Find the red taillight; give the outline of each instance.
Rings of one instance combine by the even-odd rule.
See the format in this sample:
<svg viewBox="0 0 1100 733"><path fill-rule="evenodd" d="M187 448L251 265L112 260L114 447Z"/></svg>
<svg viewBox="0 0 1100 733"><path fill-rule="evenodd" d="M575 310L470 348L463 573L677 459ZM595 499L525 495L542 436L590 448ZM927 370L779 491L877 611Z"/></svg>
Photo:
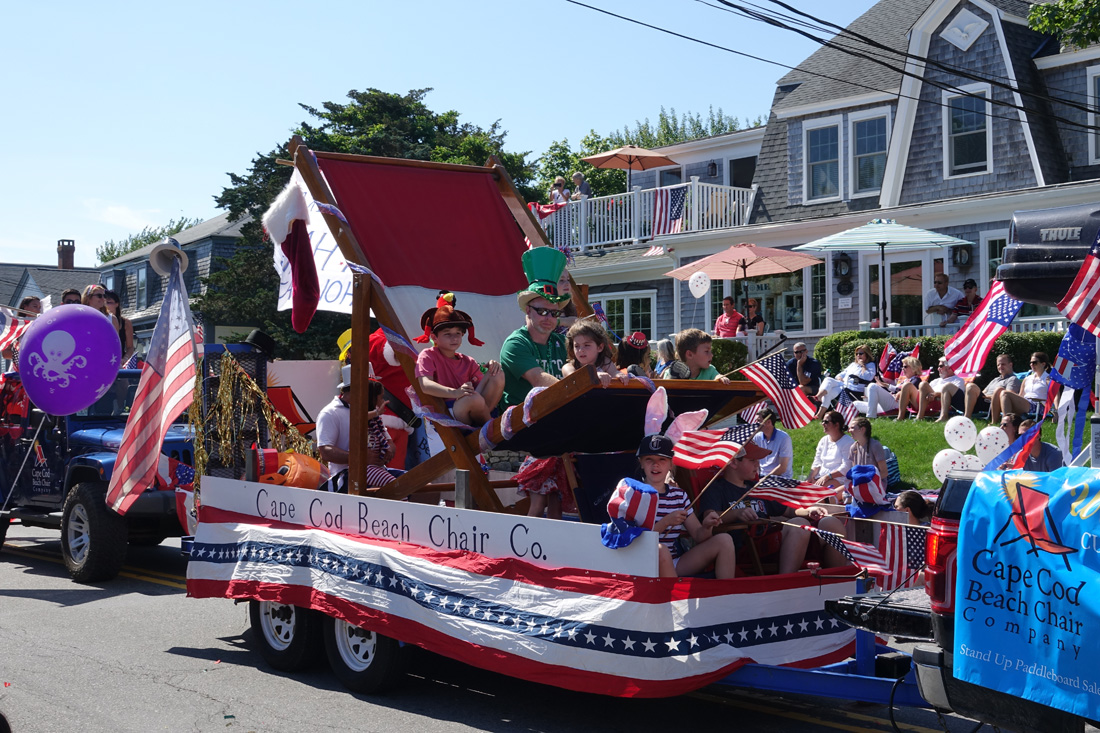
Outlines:
<svg viewBox="0 0 1100 733"><path fill-rule="evenodd" d="M954 559L957 551L958 529L958 522L933 518L926 545L926 558L925 587L931 601L932 610L937 613L949 613L953 610L954 598Z"/></svg>
<svg viewBox="0 0 1100 733"><path fill-rule="evenodd" d="M928 541L926 547L926 563L931 566L939 565L937 561L940 543L941 539L940 536L930 531L928 533Z"/></svg>

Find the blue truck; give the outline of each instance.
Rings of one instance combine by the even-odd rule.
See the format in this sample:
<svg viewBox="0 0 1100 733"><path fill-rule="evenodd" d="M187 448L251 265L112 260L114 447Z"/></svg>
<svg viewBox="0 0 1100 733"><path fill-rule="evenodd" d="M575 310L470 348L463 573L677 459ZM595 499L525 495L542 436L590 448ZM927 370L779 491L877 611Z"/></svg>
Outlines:
<svg viewBox="0 0 1100 733"><path fill-rule="evenodd" d="M26 526L60 529L63 560L72 579L78 582L104 581L116 576L124 564L128 545L157 545L169 536L182 536L173 487L156 483L146 488L123 517L106 506L105 497L140 378L140 370L120 370L111 389L94 404L70 416L50 416L28 402L17 373L3 374L0 394L0 550L11 522L17 520ZM192 433L186 422L179 421L170 428L161 448L163 455L189 467L194 464Z"/></svg>

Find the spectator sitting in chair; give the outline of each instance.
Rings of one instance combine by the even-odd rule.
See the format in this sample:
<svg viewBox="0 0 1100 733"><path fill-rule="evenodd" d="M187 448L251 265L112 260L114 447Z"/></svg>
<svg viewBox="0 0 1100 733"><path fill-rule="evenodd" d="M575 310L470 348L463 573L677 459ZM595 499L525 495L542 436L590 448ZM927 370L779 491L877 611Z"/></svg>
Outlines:
<svg viewBox="0 0 1100 733"><path fill-rule="evenodd" d="M820 506L796 510L774 501L742 498L755 483L760 473L759 460L767 455L769 451L750 441L726 466L722 473L699 499L703 525L716 523L710 515L717 514L719 523L748 523L771 517L784 520L782 524L772 523L734 532L734 543L739 549L747 541L756 541L762 559L778 553L779 574L796 572L804 563L812 534L795 525L814 524L820 529L843 535L845 530L840 520L828 515ZM822 554L823 564L829 567L847 566L847 561L835 550L825 547Z"/></svg>
<svg viewBox="0 0 1100 733"><path fill-rule="evenodd" d="M812 398L820 389L823 369L821 363L810 355L806 344L802 342L794 343L793 349L794 357L786 362L787 369L799 390Z"/></svg>
<svg viewBox="0 0 1100 733"><path fill-rule="evenodd" d="M760 430L753 437L753 442L770 451L770 455L760 459L760 469L765 474L788 478L793 478L793 444L789 435L775 426L779 418L775 410L768 408L761 411L758 416Z"/></svg>
<svg viewBox="0 0 1100 733"><path fill-rule="evenodd" d="M1020 391L1021 380L1015 375L1013 362L1011 356L1004 354L999 354L996 359L996 365L998 376L989 382L984 389L980 389L976 383L968 383L965 387L965 405L964 416L970 418L975 410L980 407L986 410L990 410L992 397L1000 390L1016 393Z"/></svg>
<svg viewBox="0 0 1100 733"><path fill-rule="evenodd" d="M874 383L867 386L866 393L866 401L855 401L856 408L865 413L868 418L875 418L882 412L898 411L897 420L905 419L905 411L911 403L915 410L919 403L919 389L921 373L921 365L918 359L911 356L902 359L902 371L896 380L890 380L876 374Z"/></svg>
<svg viewBox="0 0 1100 733"><path fill-rule="evenodd" d="M828 410L822 419L822 426L825 434L818 442L808 480L819 485L843 488L847 482L845 477L851 465L849 458L854 441L847 433L844 418L838 411Z"/></svg>
<svg viewBox="0 0 1100 733"><path fill-rule="evenodd" d="M836 378L829 377L823 378L817 398L822 406L815 417L819 419L824 416L829 407L838 396L843 389L853 401L860 401L864 399L867 386L873 382L877 372L877 366L871 358L871 352L865 344L858 344L854 352L854 361L838 374Z"/></svg>
<svg viewBox="0 0 1100 733"><path fill-rule="evenodd" d="M1055 445L1037 440L1032 445L1030 452L1022 468L1027 471L1038 472L1049 472L1065 466L1061 451ZM1036 424L1035 420L1027 419L1020 423L1019 430L1022 434Z"/></svg>
<svg viewBox="0 0 1100 733"><path fill-rule="evenodd" d="M1002 412L1012 412L1023 415L1029 414L1040 404L1044 403L1047 397L1051 379L1048 369L1050 361L1045 352L1034 352L1030 359L1031 372L1026 375L1016 391L1010 391L1006 389L997 389L990 398L990 422L997 421Z"/></svg>
<svg viewBox="0 0 1100 733"><path fill-rule="evenodd" d="M945 358L940 357L937 367L940 377L927 382L922 383L919 390L919 404L916 416L918 420L923 418L931 401L938 397L940 401L940 415L936 422L946 422L949 418L952 407L960 411L965 410L965 385L963 379L955 375L954 371L948 364Z"/></svg>

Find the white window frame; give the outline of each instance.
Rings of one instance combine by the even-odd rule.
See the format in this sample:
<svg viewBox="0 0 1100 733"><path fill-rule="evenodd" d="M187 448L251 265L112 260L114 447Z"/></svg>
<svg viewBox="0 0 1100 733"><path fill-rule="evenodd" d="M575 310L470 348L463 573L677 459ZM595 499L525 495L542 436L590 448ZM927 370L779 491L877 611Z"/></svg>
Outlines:
<svg viewBox="0 0 1100 733"><path fill-rule="evenodd" d="M890 107L884 106L876 108L849 113L848 118L848 169L851 173L848 178L849 186L849 198L852 199L876 196L881 193L882 183L876 189L860 192L855 191L858 177L856 163L856 123L881 117L885 119L886 127L886 148L882 153L888 156L892 129Z"/></svg>
<svg viewBox="0 0 1100 733"><path fill-rule="evenodd" d="M1009 229L999 229L980 232L979 241L981 250L979 260L979 264L981 268L981 278L974 278L980 283L984 283L983 287L988 288L990 283L984 279L989 271L989 261L988 246L989 240L1002 239L1006 240L1006 246L1009 239ZM987 294L983 291L981 294L983 298Z"/></svg>
<svg viewBox="0 0 1100 733"><path fill-rule="evenodd" d="M607 312L606 301L612 299L624 299L624 330L628 329L630 317L629 303L630 299L639 299L648 298L650 302L650 308L652 320L651 331L649 335L650 341L665 337L657 332L658 320L656 309L657 292L656 288L636 291L624 291L601 293L590 293L588 302L597 301L603 305L605 313ZM630 333L617 334L625 339Z"/></svg>
<svg viewBox="0 0 1100 733"><path fill-rule="evenodd" d="M1100 65L1086 68L1087 87L1086 96L1089 110L1097 109L1100 104L1100 97L1097 93L1097 84L1100 77ZM1090 129L1087 133L1088 147L1089 154L1088 158L1090 166L1100 164L1100 131ZM1087 122L1090 127L1094 127L1100 124L1100 115L1090 110L1087 115Z"/></svg>
<svg viewBox="0 0 1100 733"><path fill-rule="evenodd" d="M661 188L662 186L660 182L661 176L661 172L676 169L680 170L681 184L675 184L677 185L681 185L689 182L686 176L685 166L681 163L676 165L659 167L650 169L650 170L654 171L655 176L654 183L655 183L654 188Z"/></svg>
<svg viewBox="0 0 1100 733"><path fill-rule="evenodd" d="M844 146L845 142L843 120L843 114L806 120L802 122L802 166L803 176L802 205L807 206L839 201L843 199L845 188L845 165ZM838 176L837 194L835 196L810 199L810 165L808 159L808 138L810 132L827 127L835 127L837 131L838 150L837 154Z"/></svg>
<svg viewBox="0 0 1100 733"><path fill-rule="evenodd" d="M991 85L986 82L956 87L954 90L943 90L941 94L942 114L943 180L948 180L990 175L994 172L993 151L993 132L991 112ZM982 92L985 96L986 138L986 169L982 171L970 172L955 174L951 174L950 118L951 112L950 103L952 99Z"/></svg>

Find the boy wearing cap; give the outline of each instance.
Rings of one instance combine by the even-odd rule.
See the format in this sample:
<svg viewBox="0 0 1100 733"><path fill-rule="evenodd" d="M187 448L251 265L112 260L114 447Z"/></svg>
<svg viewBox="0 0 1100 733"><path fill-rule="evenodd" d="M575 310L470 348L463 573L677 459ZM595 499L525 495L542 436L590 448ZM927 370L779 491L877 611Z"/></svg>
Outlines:
<svg viewBox="0 0 1100 733"><path fill-rule="evenodd" d="M736 570L736 553L733 540L728 534L713 535L713 528L719 523L716 514L705 518L702 522L691 512L690 501L685 491L677 486L670 486L667 481L673 458L673 441L667 436L657 434L644 437L636 451L643 475L643 481L656 490L658 495L657 506L652 529L659 533L659 573L661 577L680 577L701 573L713 562L716 579L733 578ZM696 544L691 549L681 553L677 542L682 530L686 530Z"/></svg>
<svg viewBox="0 0 1100 733"><path fill-rule="evenodd" d="M740 548L747 539L758 542L761 558L778 553L780 574L796 572L804 562L812 534L795 525L815 524L819 529L844 535L844 526L839 520L817 507L796 510L774 501L755 499L749 493L759 476L759 461L771 452L750 441L744 445L740 453L726 465L721 475L703 494L699 501L704 523L747 523L770 518L781 519L783 523L771 523L733 532L734 544ZM828 567L839 567L848 563L836 550L826 547L823 551L823 564ZM746 536L752 531L752 539Z"/></svg>
<svg viewBox="0 0 1100 733"><path fill-rule="evenodd" d="M434 345L421 352L417 358L415 374L423 392L444 399L453 418L478 428L492 418L491 411L499 402L504 390L504 375L498 362L489 360L484 376L476 360L457 351L468 332L471 344L481 345L474 335L474 325L470 316L454 307L456 300L453 292L440 293L436 308L426 310L421 319L424 335L416 337L418 341L431 339Z"/></svg>
<svg viewBox="0 0 1100 733"><path fill-rule="evenodd" d="M957 301L954 308L955 320L961 322L965 322L973 312L981 306L982 298L979 293L976 281L971 278L967 278L963 284L963 297Z"/></svg>

